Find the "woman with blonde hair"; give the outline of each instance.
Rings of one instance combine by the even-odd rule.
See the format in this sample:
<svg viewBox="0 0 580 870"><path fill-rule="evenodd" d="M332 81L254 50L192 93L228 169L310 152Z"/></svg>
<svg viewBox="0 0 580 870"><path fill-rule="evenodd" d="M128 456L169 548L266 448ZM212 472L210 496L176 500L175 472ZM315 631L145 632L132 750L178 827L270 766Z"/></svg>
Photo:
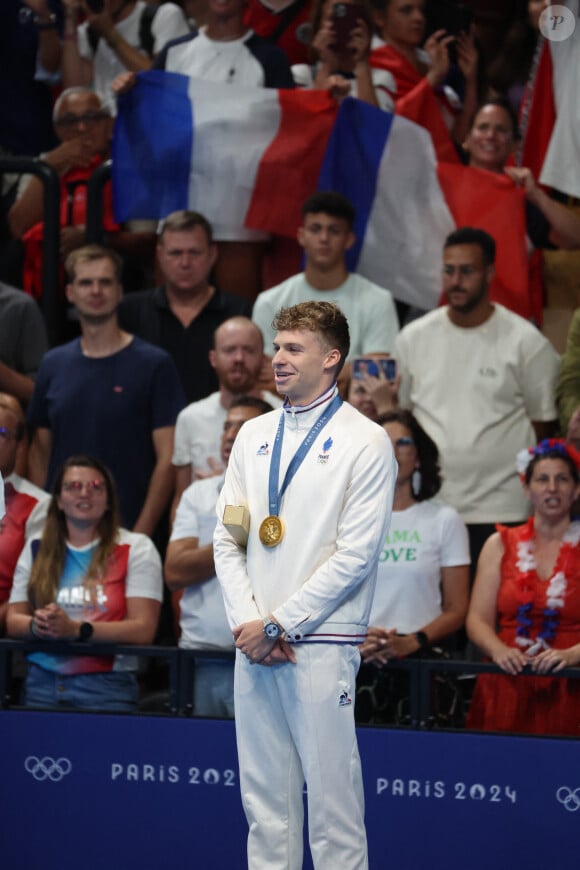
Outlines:
<svg viewBox="0 0 580 870"><path fill-rule="evenodd" d="M87 456L73 456L65 462L57 477L42 538L27 541L17 564L7 617L7 634L14 638L102 643L150 644L155 636L162 596L162 573L160 557L148 537L119 528L117 500L114 481L108 469L97 460ZM127 711L135 708L137 697L134 659L118 656L54 654L46 649L28 655L29 666L24 688L24 702L27 706L42 707L70 706L86 709Z"/></svg>

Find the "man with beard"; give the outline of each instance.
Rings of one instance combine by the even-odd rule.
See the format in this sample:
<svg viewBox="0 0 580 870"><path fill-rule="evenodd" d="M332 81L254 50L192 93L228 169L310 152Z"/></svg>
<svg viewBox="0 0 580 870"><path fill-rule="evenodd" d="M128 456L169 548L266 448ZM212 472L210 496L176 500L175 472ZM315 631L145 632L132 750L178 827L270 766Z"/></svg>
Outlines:
<svg viewBox="0 0 580 870"><path fill-rule="evenodd" d="M218 378L219 390L199 401L191 404L180 413L176 423L173 464L176 468L176 485L175 506L186 487L195 479L222 473L223 466L217 454L221 434L228 410L234 398L241 396L255 396L279 408L281 399L270 393L261 391L257 384L263 361L263 339L259 328L247 317L233 317L221 324L215 332L213 349L209 353L209 361Z"/></svg>
<svg viewBox="0 0 580 870"><path fill-rule="evenodd" d="M28 420L33 435L29 459L29 476L33 483L51 490L57 472L65 460L73 454L91 454L107 465L116 480L119 497L122 524L125 528L152 536L171 498L173 483L171 460L175 419L185 403L177 371L169 354L118 327L117 312L122 293L120 258L115 252L95 244L75 250L67 257L66 268L69 282L66 287L67 299L77 310L81 328L81 337L49 351L42 360L28 412Z"/></svg>
<svg viewBox="0 0 580 870"><path fill-rule="evenodd" d="M208 356L216 328L228 318L238 315L249 315L252 306L246 299L223 292L211 282L211 274L218 256L211 225L203 215L190 211L177 211L168 215L162 223L158 232L157 262L164 281L161 287L129 294L122 300L119 310L119 323L122 328L166 350L173 358L180 376L188 402L194 402L207 396L219 386Z"/></svg>
<svg viewBox="0 0 580 870"><path fill-rule="evenodd" d="M482 230L464 227L453 232L445 241L443 256L443 288L448 303L404 327L395 342L395 352L401 377L399 396L400 406L410 409L440 449L443 478L440 498L458 511L469 528L472 563L475 567L483 541L494 531L494 524L523 522L529 510L514 465L517 452L554 433L556 425L555 388L560 359L546 338L531 323L489 299L489 288L494 274L495 240Z"/></svg>

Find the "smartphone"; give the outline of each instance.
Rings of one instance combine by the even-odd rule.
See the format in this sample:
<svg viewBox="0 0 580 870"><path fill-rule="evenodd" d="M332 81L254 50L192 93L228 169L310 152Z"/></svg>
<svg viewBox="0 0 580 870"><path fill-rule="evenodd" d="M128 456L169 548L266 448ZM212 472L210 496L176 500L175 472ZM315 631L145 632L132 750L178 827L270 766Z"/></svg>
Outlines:
<svg viewBox="0 0 580 870"><path fill-rule="evenodd" d="M351 38L352 31L356 27L359 20L361 19L368 23L368 18L366 8L357 3L348 3L340 2L334 4L332 8L332 23L335 36L334 41L330 48L333 52L342 53L346 51Z"/></svg>
<svg viewBox="0 0 580 870"><path fill-rule="evenodd" d="M458 36L462 33L469 33L473 16L472 10L468 7L461 3L455 3L450 0L437 0L437 2L429 4L427 11L427 25L426 32L429 34L437 30L442 29L446 30L449 35Z"/></svg>
<svg viewBox="0 0 580 870"><path fill-rule="evenodd" d="M104 0L85 0L86 5L88 9L92 12L96 14L101 14L104 10Z"/></svg>
<svg viewBox="0 0 580 870"><path fill-rule="evenodd" d="M391 357L374 359L372 358L357 358L353 360L352 374L354 379L361 379L366 375L377 378L379 377L379 370L381 370L388 381L395 381L397 374L397 360Z"/></svg>

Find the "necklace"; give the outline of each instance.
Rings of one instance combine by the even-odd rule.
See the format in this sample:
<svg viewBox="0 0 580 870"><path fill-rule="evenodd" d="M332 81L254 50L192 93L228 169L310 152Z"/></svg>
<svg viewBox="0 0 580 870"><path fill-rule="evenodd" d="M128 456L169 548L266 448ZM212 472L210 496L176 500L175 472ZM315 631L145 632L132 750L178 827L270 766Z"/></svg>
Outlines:
<svg viewBox="0 0 580 870"><path fill-rule="evenodd" d="M519 587L523 601L516 611L517 628L516 633L516 643L530 656L534 656L542 650L551 648L551 643L556 637L560 619L560 612L564 605L568 581L567 575L578 558L575 548L580 540L580 523L571 523L563 537L552 575L545 583L545 605L542 609L542 620L540 629L535 638L530 637L530 631L534 623L531 614L534 604L533 599L537 581L537 563L536 559L533 520L528 523L529 537L517 544L517 559L516 566L519 572Z"/></svg>
<svg viewBox="0 0 580 870"><path fill-rule="evenodd" d="M246 31L232 40L210 38L203 30L202 34L205 38L209 55L200 65L200 69L195 72L195 77L217 82L233 83L238 72L238 66L245 50L245 44L250 32Z"/></svg>

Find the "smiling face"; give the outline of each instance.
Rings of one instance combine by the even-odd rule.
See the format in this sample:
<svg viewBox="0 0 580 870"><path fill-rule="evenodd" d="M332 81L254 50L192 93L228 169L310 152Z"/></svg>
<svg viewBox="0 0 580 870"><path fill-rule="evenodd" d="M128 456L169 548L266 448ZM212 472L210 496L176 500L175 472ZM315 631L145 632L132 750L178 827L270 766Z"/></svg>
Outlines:
<svg viewBox="0 0 580 870"><path fill-rule="evenodd" d="M474 168L483 169L498 173L503 171L507 161L515 146L515 133L510 115L502 106L490 104L482 107L475 117L473 124L464 144L465 149L469 152L469 165Z"/></svg>
<svg viewBox="0 0 580 870"><path fill-rule="evenodd" d="M334 383L336 367L340 361L340 352L336 349L326 349L315 332L304 330L285 330L277 333L274 342L274 354L272 362L275 383L277 391L288 398L290 404L304 406L309 404L326 391Z"/></svg>
<svg viewBox="0 0 580 870"><path fill-rule="evenodd" d="M565 460L557 458L547 458L538 460L534 465L529 483L523 486L533 507L536 516L553 521L568 517L573 503L580 493L580 488L573 478L571 470L568 464Z"/></svg>
<svg viewBox="0 0 580 870"><path fill-rule="evenodd" d="M85 527L94 525L95 530L108 508L108 497L106 481L99 471L95 468L83 466L69 466L64 474L60 493L57 498L58 507L63 511L67 524L71 524Z"/></svg>

